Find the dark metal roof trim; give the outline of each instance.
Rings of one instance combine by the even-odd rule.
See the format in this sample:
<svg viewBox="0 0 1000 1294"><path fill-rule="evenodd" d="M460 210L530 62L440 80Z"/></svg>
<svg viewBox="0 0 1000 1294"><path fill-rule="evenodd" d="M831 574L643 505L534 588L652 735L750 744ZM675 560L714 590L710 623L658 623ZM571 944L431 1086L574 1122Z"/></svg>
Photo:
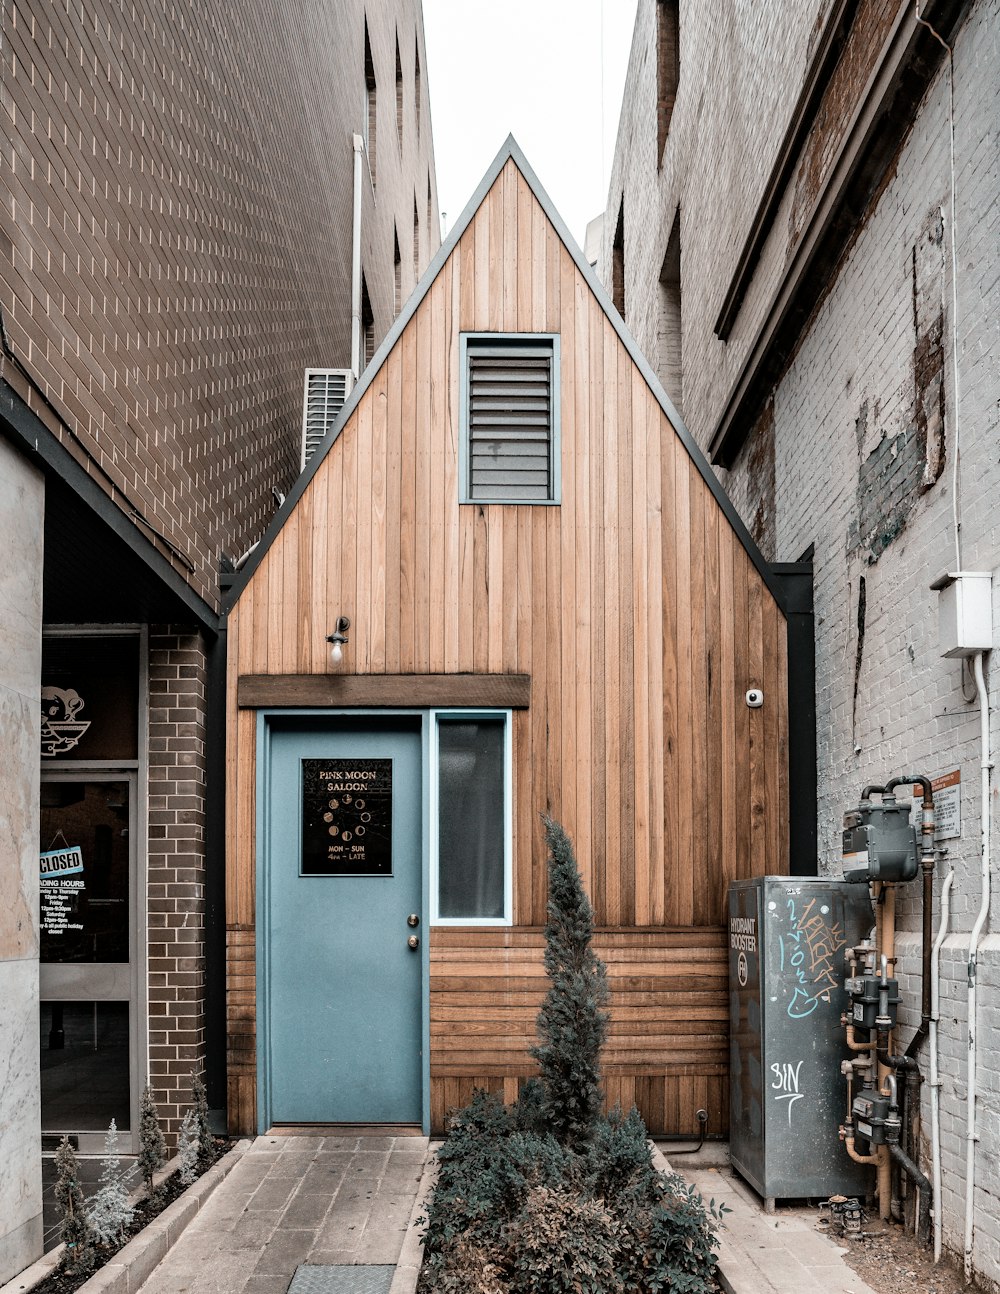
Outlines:
<svg viewBox="0 0 1000 1294"><path fill-rule="evenodd" d="M857 229L859 220L913 125L917 108L945 55L942 46L916 19L908 0L900 0L893 26L858 104L827 179L813 207L808 222L780 281L709 441L708 454L714 464L731 469L772 386L781 379L815 305L838 272L841 256ZM952 39L972 0L925 0L923 15L947 41Z"/></svg>
<svg viewBox="0 0 1000 1294"><path fill-rule="evenodd" d="M804 143L814 123L819 107L841 55L860 0L835 0L808 68L803 86L742 249L728 290L714 327L715 334L724 342L728 339L752 280L758 261Z"/></svg>
<svg viewBox="0 0 1000 1294"><path fill-rule="evenodd" d="M56 476L123 541L148 569L152 578L159 580L205 629L217 634L220 627L220 618L114 502L6 381L0 381L0 419L9 439L44 473Z"/></svg>
<svg viewBox="0 0 1000 1294"><path fill-rule="evenodd" d="M459 242L508 160L513 161L567 250L665 414L687 452L779 607L785 612L781 588L723 488L595 274L587 262L512 135L508 136L453 229L438 251L349 397L322 447L314 455L267 528L261 540L234 583L225 602L226 611L232 608L328 453L427 294L433 282Z"/></svg>

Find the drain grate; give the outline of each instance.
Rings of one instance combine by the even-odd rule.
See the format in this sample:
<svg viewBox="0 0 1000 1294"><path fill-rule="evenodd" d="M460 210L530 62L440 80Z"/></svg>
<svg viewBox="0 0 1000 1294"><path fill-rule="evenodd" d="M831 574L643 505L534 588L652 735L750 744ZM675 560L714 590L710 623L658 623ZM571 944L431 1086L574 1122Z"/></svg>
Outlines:
<svg viewBox="0 0 1000 1294"><path fill-rule="evenodd" d="M304 1264L297 1267L287 1294L388 1294L396 1267L391 1265L338 1265Z"/></svg>

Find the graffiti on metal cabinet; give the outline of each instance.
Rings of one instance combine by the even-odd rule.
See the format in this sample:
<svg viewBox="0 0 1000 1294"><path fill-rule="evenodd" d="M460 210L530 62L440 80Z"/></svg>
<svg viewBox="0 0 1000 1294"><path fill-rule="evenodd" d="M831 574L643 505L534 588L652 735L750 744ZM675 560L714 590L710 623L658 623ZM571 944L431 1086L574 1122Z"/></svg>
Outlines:
<svg viewBox="0 0 1000 1294"><path fill-rule="evenodd" d="M773 1077L770 1086L776 1101L786 1101L788 1127L792 1126L792 1109L796 1102L807 1094L800 1090L800 1077L803 1061L794 1062L774 1062L769 1067Z"/></svg>
<svg viewBox="0 0 1000 1294"><path fill-rule="evenodd" d="M786 1007L789 1018L798 1019L812 1014L821 1002L828 1004L839 981L834 962L837 952L847 944L842 926L830 920L828 906L812 898L799 908L800 899L789 896L785 901L789 928L780 935L781 970L791 969L793 977L793 994Z"/></svg>

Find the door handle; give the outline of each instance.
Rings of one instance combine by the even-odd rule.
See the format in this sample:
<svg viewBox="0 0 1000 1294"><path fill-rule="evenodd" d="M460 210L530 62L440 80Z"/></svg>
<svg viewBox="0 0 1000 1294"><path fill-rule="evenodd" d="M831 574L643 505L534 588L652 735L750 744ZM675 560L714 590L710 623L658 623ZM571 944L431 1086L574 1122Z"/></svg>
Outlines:
<svg viewBox="0 0 1000 1294"><path fill-rule="evenodd" d="M415 913L411 913L407 918L407 925L412 928L419 926L419 915Z"/></svg>
<svg viewBox="0 0 1000 1294"><path fill-rule="evenodd" d="M415 935L411 935L407 940L408 947L412 950L417 950L419 947L419 937Z"/></svg>

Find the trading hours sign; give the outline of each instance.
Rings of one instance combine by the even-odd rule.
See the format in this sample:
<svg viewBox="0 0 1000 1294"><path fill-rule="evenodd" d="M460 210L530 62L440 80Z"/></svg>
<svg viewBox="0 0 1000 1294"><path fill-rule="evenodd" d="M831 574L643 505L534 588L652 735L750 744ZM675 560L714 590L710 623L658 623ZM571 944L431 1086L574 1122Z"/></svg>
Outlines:
<svg viewBox="0 0 1000 1294"><path fill-rule="evenodd" d="M302 759L303 816L301 874L305 876L361 875L372 876L392 876L392 759L357 759Z"/></svg>

